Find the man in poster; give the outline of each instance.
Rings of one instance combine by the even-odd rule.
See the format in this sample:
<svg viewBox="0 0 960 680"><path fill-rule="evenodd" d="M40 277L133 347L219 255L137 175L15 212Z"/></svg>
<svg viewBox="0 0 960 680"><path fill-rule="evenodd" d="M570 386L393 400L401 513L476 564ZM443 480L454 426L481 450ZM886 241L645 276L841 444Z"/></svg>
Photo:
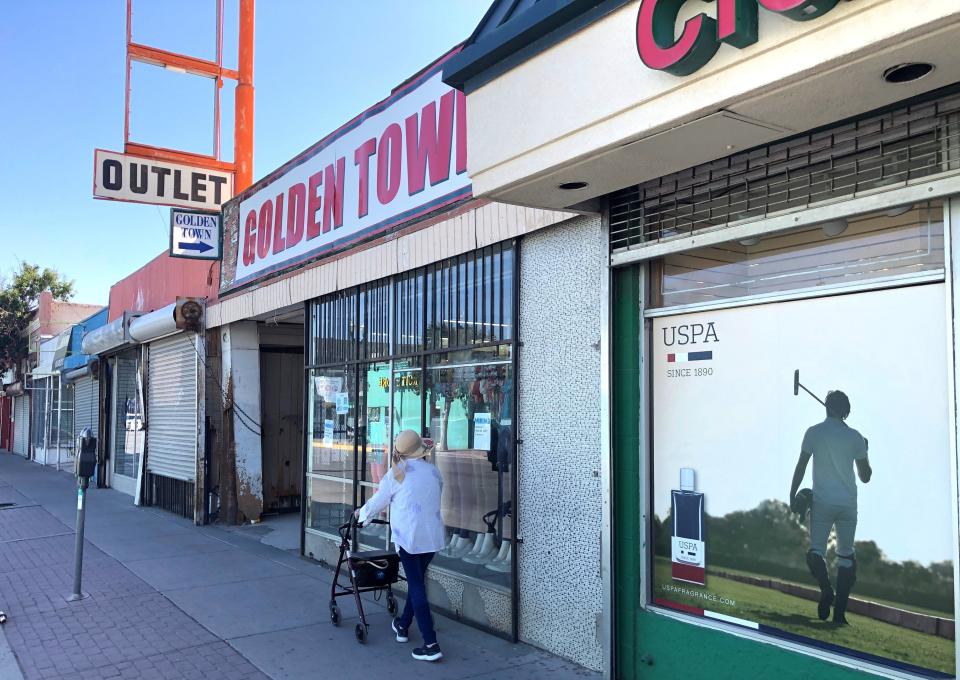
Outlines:
<svg viewBox="0 0 960 680"><path fill-rule="evenodd" d="M854 545L857 522L857 486L854 474L854 465L861 482L869 483L872 473L868 458L868 441L856 430L848 426L845 421L851 411L848 396L839 390L828 393L825 402L827 418L806 431L793 477L790 494L792 508L799 511L802 500L798 498L798 490L804 476L809 459L813 458L813 498L809 525L811 546L806 558L807 564L821 591L817 614L822 621L827 619L833 605L833 623L846 626L845 613L849 596L856 579L856 560ZM836 527L837 578L835 594L831 584L826 563L827 546L830 530Z"/></svg>

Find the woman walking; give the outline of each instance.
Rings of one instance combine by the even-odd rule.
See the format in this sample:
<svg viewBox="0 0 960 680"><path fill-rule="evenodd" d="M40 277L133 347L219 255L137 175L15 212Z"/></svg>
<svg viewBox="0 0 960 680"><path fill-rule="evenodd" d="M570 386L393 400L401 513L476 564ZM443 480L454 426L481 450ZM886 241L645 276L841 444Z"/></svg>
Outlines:
<svg viewBox="0 0 960 680"><path fill-rule="evenodd" d="M389 504L391 530L406 577L408 590L405 606L400 616L393 621L392 626L397 642L407 642L409 628L415 617L425 644L413 650L412 656L417 660L436 661L443 657L438 644L427 597L425 577L427 568L437 551L444 547L445 535L440 509L443 478L434 465L424 460L433 450L432 442L423 440L414 430L401 431L394 443L393 465L380 481L379 489L356 514L361 524L379 515Z"/></svg>

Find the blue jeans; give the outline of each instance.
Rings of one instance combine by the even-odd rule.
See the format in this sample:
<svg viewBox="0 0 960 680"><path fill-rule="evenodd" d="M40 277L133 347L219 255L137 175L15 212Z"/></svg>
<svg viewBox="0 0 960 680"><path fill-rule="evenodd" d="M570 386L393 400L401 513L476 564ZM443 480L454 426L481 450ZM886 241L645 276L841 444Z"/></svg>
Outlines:
<svg viewBox="0 0 960 680"><path fill-rule="evenodd" d="M411 554L398 547L398 553L406 576L408 592L404 608L398 620L398 626L408 629L415 617L425 644L429 645L437 642L427 596L425 579L428 566L436 553Z"/></svg>

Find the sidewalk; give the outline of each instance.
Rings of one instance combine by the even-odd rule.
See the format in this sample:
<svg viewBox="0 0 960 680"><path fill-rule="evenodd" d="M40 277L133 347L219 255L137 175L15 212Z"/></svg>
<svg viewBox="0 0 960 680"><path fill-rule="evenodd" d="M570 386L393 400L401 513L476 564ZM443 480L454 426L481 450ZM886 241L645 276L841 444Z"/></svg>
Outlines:
<svg viewBox="0 0 960 680"><path fill-rule="evenodd" d="M0 451L0 607L10 618L0 630L0 679L5 680L44 678L98 679L105 678L236 680L337 677L347 680L383 677L464 679L595 678L599 676L532 647L511 644L448 619L438 618L437 627L446 658L434 665L413 661L408 654L413 646L394 643L385 609L380 603L365 604L371 626L369 642L363 647L354 641L355 612L351 603L343 605L344 621L335 629L326 617L331 572L317 564L238 532L214 527L200 527L161 510L134 507L129 497L107 489L92 489L88 495L83 589L90 597L74 604L65 601L72 588L76 495L74 478Z"/></svg>

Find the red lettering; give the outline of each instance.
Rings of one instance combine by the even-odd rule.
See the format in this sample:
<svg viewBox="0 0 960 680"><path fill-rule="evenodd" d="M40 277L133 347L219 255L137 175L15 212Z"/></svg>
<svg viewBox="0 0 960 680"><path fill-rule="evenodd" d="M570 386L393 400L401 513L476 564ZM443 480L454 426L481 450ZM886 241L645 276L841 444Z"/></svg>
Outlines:
<svg viewBox="0 0 960 680"><path fill-rule="evenodd" d="M457 174L461 174L467 171L467 100L466 95L462 92L456 90L456 155L455 168Z"/></svg>
<svg viewBox="0 0 960 680"><path fill-rule="evenodd" d="M386 129L381 137L377 153L377 197L381 204L386 205L394 199L399 189L401 178L402 130L398 124L392 123Z"/></svg>
<svg viewBox="0 0 960 680"><path fill-rule="evenodd" d="M839 0L759 0L760 4L767 9L783 15L797 21L805 21L820 17L833 9L837 4Z"/></svg>
<svg viewBox="0 0 960 680"><path fill-rule="evenodd" d="M304 232L306 194L306 186L302 183L296 183L289 190L286 241L286 247L290 248L294 246L302 240Z"/></svg>
<svg viewBox="0 0 960 680"><path fill-rule="evenodd" d="M689 75L703 66L714 56L720 45L717 39L717 21L701 13L685 22L679 39L674 39L676 22L679 10L686 0L641 0L638 16L636 33L638 53L643 63L651 69L662 70L678 76Z"/></svg>
<svg viewBox="0 0 960 680"><path fill-rule="evenodd" d="M271 200L267 199L262 205L259 212L259 218L257 234L257 256L261 259L265 259L270 253L272 231L273 205Z"/></svg>
<svg viewBox="0 0 960 680"><path fill-rule="evenodd" d="M336 160L336 171L333 164L327 166L325 170L324 189L324 202L323 233L343 226L343 192L345 169L345 158L341 157Z"/></svg>
<svg viewBox="0 0 960 680"><path fill-rule="evenodd" d="M245 266L249 266L254 263L256 256L256 241L257 215L255 210L250 210L245 221L245 231L242 261Z"/></svg>
<svg viewBox="0 0 960 680"><path fill-rule="evenodd" d="M425 184L425 176L428 165L431 186L449 179L452 141L454 98L454 92L450 91L441 96L439 120L437 118L437 109L436 102L431 102L424 107L419 115L415 114L406 118L407 172L408 194L412 195L423 191Z"/></svg>
<svg viewBox="0 0 960 680"><path fill-rule="evenodd" d="M354 153L355 163L359 168L359 183L358 216L362 218L368 214L369 208L368 194L369 192L369 159L376 151L376 139L371 138L364 142Z"/></svg>
<svg viewBox="0 0 960 680"><path fill-rule="evenodd" d="M323 182L323 173L321 171L310 176L308 180L307 227L307 239L310 240L320 235L321 231L320 222L318 221L317 214L321 206L321 200L318 193L318 189Z"/></svg>
<svg viewBox="0 0 960 680"><path fill-rule="evenodd" d="M277 254L283 251L286 247L283 232L284 202L284 193L279 193L275 200L275 215L273 223L273 253Z"/></svg>

